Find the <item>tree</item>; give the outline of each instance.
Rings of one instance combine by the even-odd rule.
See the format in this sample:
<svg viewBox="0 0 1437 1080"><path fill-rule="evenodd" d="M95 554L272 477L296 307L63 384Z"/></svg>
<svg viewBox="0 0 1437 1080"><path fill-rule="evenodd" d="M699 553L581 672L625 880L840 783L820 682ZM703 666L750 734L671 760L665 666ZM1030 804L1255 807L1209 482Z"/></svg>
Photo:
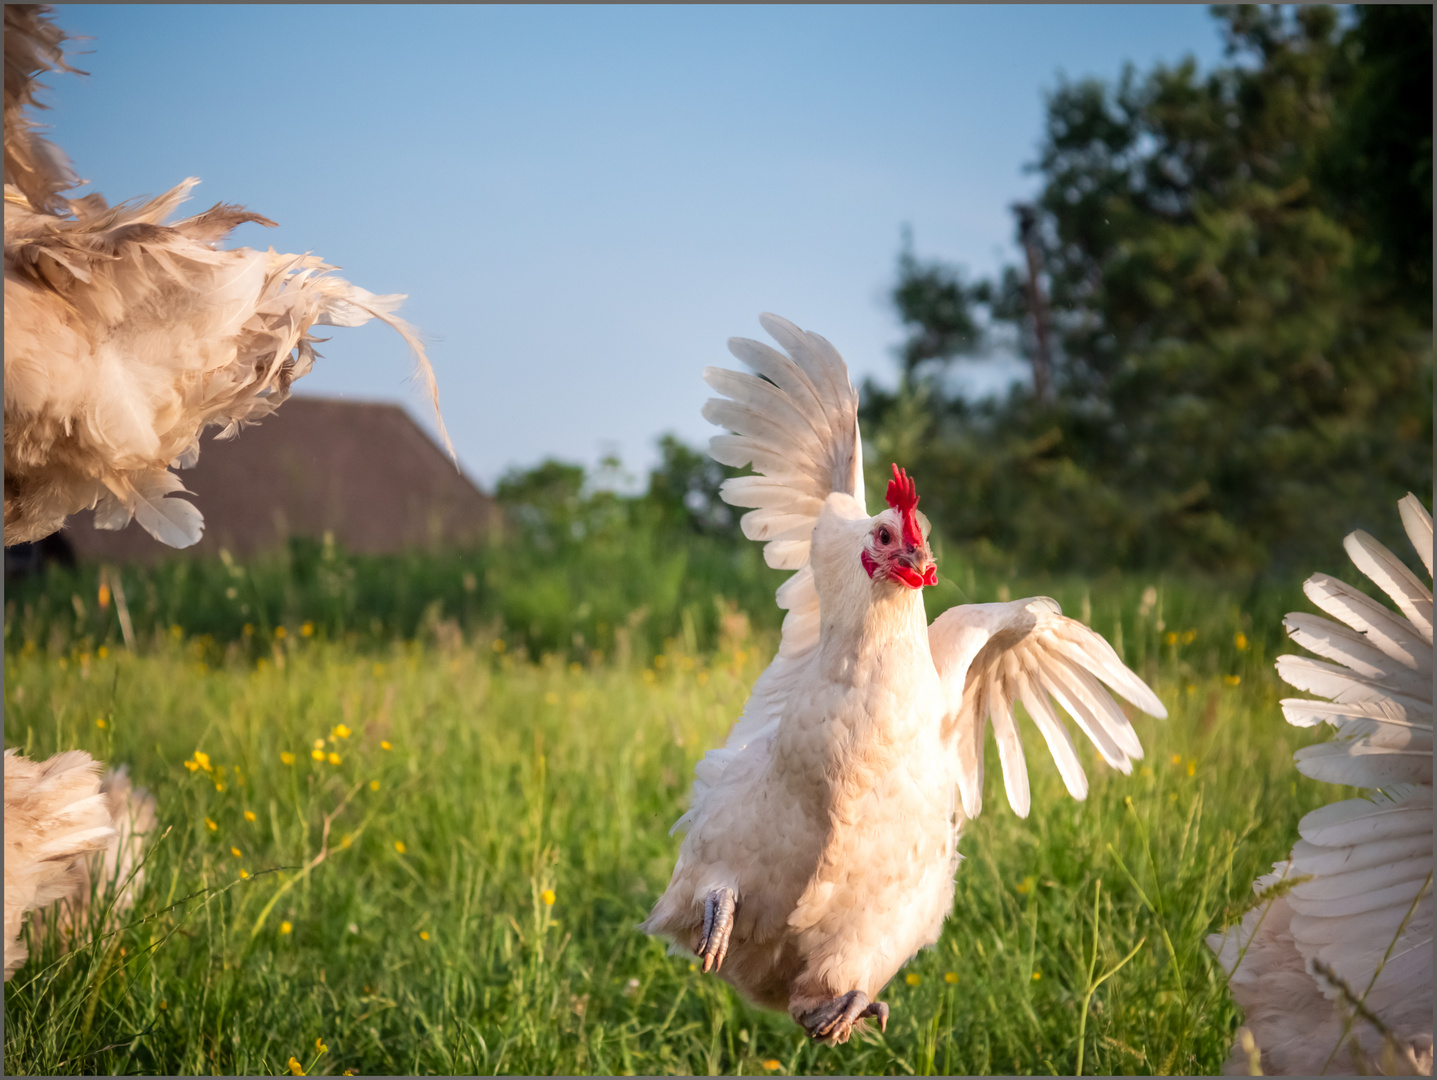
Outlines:
<svg viewBox="0 0 1437 1080"><path fill-rule="evenodd" d="M1379 87L1381 73L1430 67L1430 9L1425 51L1395 48L1387 17L1364 11L1344 30L1332 8L1265 9L1215 8L1233 62L1201 77L1192 60L1139 77L1130 66L1115 87L1093 80L1061 84L1048 100L1045 136L1036 168L1044 180L1029 238L1041 251L1055 341L1050 401L1019 386L1007 400L975 406L930 393L931 431L918 463L945 531L957 540L985 538L1029 565L1093 568L1140 565L1256 569L1308 560L1359 521L1380 528L1403 491L1431 489L1431 306L1414 301L1413 243L1401 238L1357 182L1395 154L1387 141L1352 127L1377 124L1393 109L1410 136L1421 113ZM893 297L906 322L915 310L907 295L955 295L973 307L986 301L992 321L1018 323L1029 315L1013 268L996 284L970 286L953 276L913 274L910 256ZM1398 199L1430 242L1430 172L1411 165ZM963 323L951 310L934 329Z"/></svg>

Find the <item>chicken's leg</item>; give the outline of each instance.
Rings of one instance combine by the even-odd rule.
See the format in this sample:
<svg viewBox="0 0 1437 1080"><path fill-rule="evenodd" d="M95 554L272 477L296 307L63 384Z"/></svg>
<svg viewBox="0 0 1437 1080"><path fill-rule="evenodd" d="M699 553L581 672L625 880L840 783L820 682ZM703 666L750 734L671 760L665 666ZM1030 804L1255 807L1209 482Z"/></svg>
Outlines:
<svg viewBox="0 0 1437 1080"><path fill-rule="evenodd" d="M831 1045L845 1043L848 1039L855 1023L865 1017L873 1017L879 1020L881 1030L885 1031L890 1009L886 1003L873 1001L862 991L854 990L795 1015L795 1019L813 1039L825 1041Z"/></svg>
<svg viewBox="0 0 1437 1080"><path fill-rule="evenodd" d="M703 932L698 951L703 960L703 972L717 971L721 967L728 950L736 906L736 893L730 888L719 888L710 892L706 899Z"/></svg>

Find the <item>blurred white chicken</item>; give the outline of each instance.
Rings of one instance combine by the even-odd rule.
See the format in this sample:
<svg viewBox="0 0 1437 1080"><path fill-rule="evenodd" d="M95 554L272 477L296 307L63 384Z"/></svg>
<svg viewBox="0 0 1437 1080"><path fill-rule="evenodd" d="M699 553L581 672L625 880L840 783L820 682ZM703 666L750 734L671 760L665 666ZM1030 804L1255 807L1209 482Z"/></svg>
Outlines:
<svg viewBox="0 0 1437 1080"><path fill-rule="evenodd" d="M87 856L105 851L116 839L108 793L102 792L98 765L85 751L67 751L37 764L13 750L4 751L4 803L5 981L25 961L28 951L21 935L23 914L79 892L88 880Z"/></svg>
<svg viewBox="0 0 1437 1080"><path fill-rule="evenodd" d="M199 540L204 518L190 502L167 496L186 489L169 467L193 465L204 428L222 425L224 438L273 411L315 361L313 325L357 326L377 317L404 336L438 413L437 386L415 330L393 314L403 295L376 296L330 273L334 268L315 256L214 247L240 223L275 224L240 207L220 203L195 217L164 224L198 181L192 178L150 202L109 207L98 193L68 201L61 193L79 182L62 152L36 134L24 108L34 104L37 75L48 70L70 70L60 50L64 37L43 5L5 5L5 370L4 439L5 545L44 538L80 508L96 507L96 527L121 528L134 518L157 539L179 548Z"/></svg>
<svg viewBox="0 0 1437 1080"><path fill-rule="evenodd" d="M1433 1053L1432 873L1433 869L1433 610L1431 589L1371 535L1356 530L1343 543L1354 564L1396 603L1401 616L1337 579L1317 573L1304 584L1307 597L1344 626L1307 613L1290 613L1284 622L1293 641L1333 663L1296 656L1279 657L1277 672L1288 684L1330 700L1286 699L1281 703L1287 722L1306 728L1324 722L1337 728L1336 738L1296 753L1297 770L1313 779L1370 789L1370 796L1333 803L1303 817L1291 856L1253 884L1263 901L1234 926L1207 939L1228 972L1233 997L1246 1013L1246 1026L1226 1066L1229 1074L1247 1073L1254 1063L1270 1074L1432 1072ZM1411 493L1398 504L1403 524L1431 578L1433 562L1433 518Z"/></svg>
<svg viewBox="0 0 1437 1080"><path fill-rule="evenodd" d="M1012 705L1020 699L1047 742L1071 795L1084 799L1088 785L1069 734L1048 696L1070 713L1109 763L1126 773L1143 753L1134 729L1099 680L1148 713L1165 717L1164 707L1100 636L1069 618L1048 597L952 608L928 626L920 589L937 579L914 484L895 464L884 512L871 518L865 509L856 395L841 357L829 342L770 314L759 320L789 355L752 340L731 339L728 348L758 376L711 368L703 376L724 398L710 399L703 415L733 432L710 441L715 460L762 474L726 480L721 493L728 503L757 508L742 519L745 536L765 542L768 565L797 571L777 592L786 615L778 655L759 680L727 743L700 761L690 809L674 827L688 829L671 882L642 928L690 951L754 1001L789 1013L814 1039L842 1043L864 1016L887 1022L888 1005L875 999L896 971L922 947L936 941L952 903L958 829L981 810L984 731L992 716L1009 802L1020 817L1029 813L1028 779Z"/></svg>

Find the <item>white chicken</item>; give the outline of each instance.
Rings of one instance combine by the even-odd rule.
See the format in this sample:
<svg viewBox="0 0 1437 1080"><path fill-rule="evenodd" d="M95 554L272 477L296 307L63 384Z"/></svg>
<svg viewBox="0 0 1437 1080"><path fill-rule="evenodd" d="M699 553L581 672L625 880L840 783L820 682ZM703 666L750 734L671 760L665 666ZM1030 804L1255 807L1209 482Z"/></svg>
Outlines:
<svg viewBox="0 0 1437 1080"><path fill-rule="evenodd" d="M224 438L275 410L314 362L314 325L358 326L376 317L398 331L416 354L417 372L439 411L432 369L414 329L393 314L403 295L376 296L334 275L320 257L249 249L217 250L215 245L241 223L275 224L237 206L218 204L200 215L164 224L198 181L192 179L148 202L110 207L98 193L67 201L61 193L79 182L62 152L36 134L24 110L33 103L38 73L68 69L60 49L64 38L42 5L5 5L5 320L4 474L6 546L45 537L81 508L96 507L95 526L117 530L133 519L160 541L178 548L201 538L203 516L190 502L168 496L186 489L169 467L194 464L204 428L222 425Z"/></svg>
<svg viewBox="0 0 1437 1080"><path fill-rule="evenodd" d="M1401 616L1333 577L1317 573L1304 584L1307 597L1346 626L1306 613L1289 614L1284 623L1294 641L1332 663L1291 655L1277 659L1278 674L1291 685L1330 700L1288 699L1281 702L1287 722L1303 728L1326 722L1337 728L1337 738L1297 752L1297 769L1312 779L1370 789L1370 796L1333 803L1303 817L1291 856L1253 884L1262 901L1226 932L1208 937L1228 973L1231 992L1247 1018L1226 1068L1237 1075L1257 1064L1265 1073L1296 1074L1433 1071L1433 874L1433 611L1431 590L1371 535L1356 530L1343 543L1354 564L1396 603ZM1411 493L1399 503L1403 525L1430 577L1433 564L1433 519Z"/></svg>
<svg viewBox="0 0 1437 1080"><path fill-rule="evenodd" d="M955 607L927 625L921 589L937 579L914 484L895 464L885 511L871 518L865 509L856 395L841 357L828 341L769 314L760 321L789 355L752 340L731 339L728 348L758 376L708 368L703 377L726 398L710 399L703 415L734 433L713 437L711 456L734 468L750 464L759 475L726 480L721 493L729 504L757 508L742 519L745 536L765 542L768 565L797 571L777 592L785 616L779 653L760 679L724 747L709 752L697 767L691 806L674 827L688 829L669 885L642 928L700 956L704 964L762 1006L787 1010L812 1038L841 1044L865 1016L886 1024L889 1007L876 996L910 956L936 940L952 904L958 830L981 810L984 730L992 716L1009 803L1021 817L1029 811L1028 778L1012 704L1020 699L1047 742L1070 793L1084 799L1088 785L1068 731L1048 697L1071 713L1108 763L1126 773L1143 751L1130 722L1098 680L1153 716L1166 716L1163 706L1099 635L1069 618L1048 598Z"/></svg>
<svg viewBox="0 0 1437 1080"><path fill-rule="evenodd" d="M25 913L74 895L88 882L88 857L112 847L117 835L112 819L110 796L101 790L98 765L85 751L71 750L37 763L19 755L14 749L4 751L4 803L5 981L25 962L28 952L20 933Z"/></svg>

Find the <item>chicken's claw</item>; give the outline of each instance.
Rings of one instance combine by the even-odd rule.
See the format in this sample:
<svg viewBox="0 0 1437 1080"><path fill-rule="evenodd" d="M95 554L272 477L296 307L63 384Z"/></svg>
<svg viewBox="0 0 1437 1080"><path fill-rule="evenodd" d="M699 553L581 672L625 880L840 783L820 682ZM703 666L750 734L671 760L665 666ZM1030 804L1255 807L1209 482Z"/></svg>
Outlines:
<svg viewBox="0 0 1437 1080"><path fill-rule="evenodd" d="M728 951L736 907L736 893L727 887L713 890L706 898L703 932L698 951L703 960L703 972L718 971Z"/></svg>
<svg viewBox="0 0 1437 1080"><path fill-rule="evenodd" d="M863 991L854 990L820 1005L795 1017L813 1039L833 1045L847 1042L855 1024L866 1016L878 1019L881 1030L886 1031L890 1008L885 1002L871 1001Z"/></svg>

